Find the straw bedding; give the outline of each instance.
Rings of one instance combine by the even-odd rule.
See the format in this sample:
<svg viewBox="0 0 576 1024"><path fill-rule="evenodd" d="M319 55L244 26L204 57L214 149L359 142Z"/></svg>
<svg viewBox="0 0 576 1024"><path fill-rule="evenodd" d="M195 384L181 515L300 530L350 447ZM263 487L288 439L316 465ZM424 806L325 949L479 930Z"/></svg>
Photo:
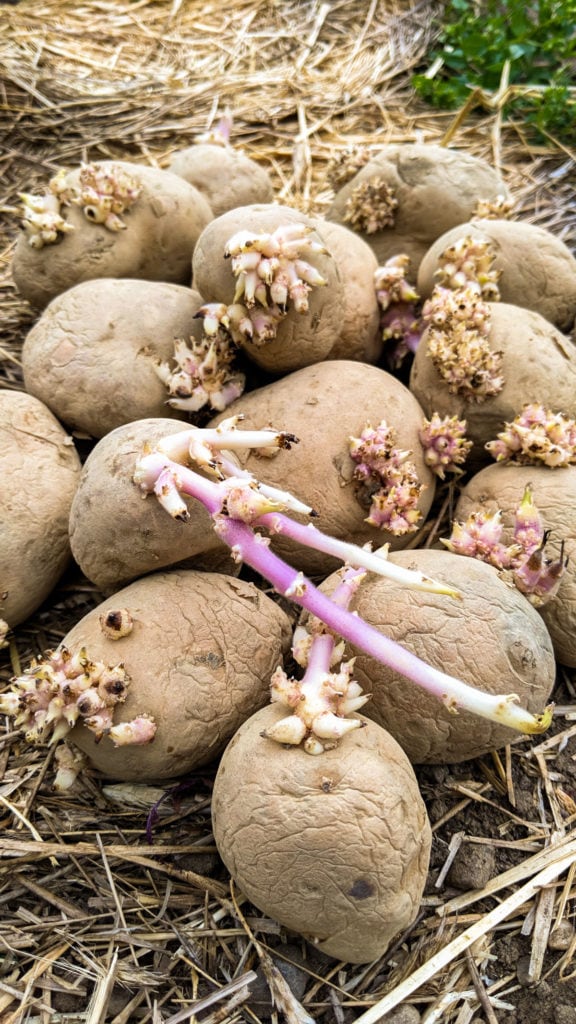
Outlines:
<svg viewBox="0 0 576 1024"><path fill-rule="evenodd" d="M574 911L576 859L576 704L573 673L561 671L555 726L547 739L518 742L493 757L454 768L423 769L418 773L436 836L429 883L418 922L378 963L360 968L322 958L253 909L231 885L217 857L210 831L211 770L181 781L177 787L107 784L90 774L63 797L51 791L51 750L31 750L7 722L0 738L0 1019L3 1024L163 1024L273 1020L376 1021L385 1013L398 1022L576 1022ZM500 169L516 198L518 215L552 229L569 245L576 243L574 156L559 138L536 144L494 98L461 113L437 113L417 103L408 77L432 46L440 3L273 0L157 0L23 1L0 6L0 312L0 385L21 390L20 348L34 316L12 287L9 264L18 228L18 191L32 191L60 167L112 156L161 166L229 109L234 117L233 141L271 171L278 198L307 212L323 212L331 197L325 170L333 154L352 144L376 150L390 141L444 142L487 159ZM39 612L15 632L0 656L0 679L3 683L59 639L101 596L74 568ZM278 985L279 967L298 1003L286 1004ZM456 877L463 864L473 865L465 879Z"/></svg>

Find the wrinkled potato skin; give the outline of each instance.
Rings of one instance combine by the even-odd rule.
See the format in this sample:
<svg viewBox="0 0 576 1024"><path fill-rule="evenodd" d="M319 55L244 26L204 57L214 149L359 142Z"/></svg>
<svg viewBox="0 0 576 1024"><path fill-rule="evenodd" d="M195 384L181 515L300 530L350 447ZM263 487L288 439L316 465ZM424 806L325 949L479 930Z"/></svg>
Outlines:
<svg viewBox="0 0 576 1024"><path fill-rule="evenodd" d="M99 441L86 461L70 515L70 539L73 555L87 577L103 589L117 589L136 577L194 557L194 568L225 566L225 571L233 573L228 551L216 537L208 513L198 501L189 498L190 521L183 523L172 519L151 494L145 497L133 481L136 463L143 453L147 444L153 446L162 438L182 430L184 425L171 420L146 419L118 428Z"/></svg>
<svg viewBox="0 0 576 1024"><path fill-rule="evenodd" d="M501 302L491 304L491 325L488 341L491 350L502 352L501 372L505 383L500 392L480 403L470 401L458 394L450 394L447 383L440 376L427 352L427 335L425 331L415 356L410 377L410 388L428 417L435 411L442 416L457 416L467 421L467 436L474 444L468 460L468 466L481 467L492 460L483 447L487 442L494 439L504 426L519 414L526 403L538 402L572 417L576 416L576 346L539 313Z"/></svg>
<svg viewBox="0 0 576 1024"><path fill-rule="evenodd" d="M383 954L394 937L406 928L416 917L427 873L431 834L427 816L411 765L393 738L373 723L346 736L337 748L312 757L299 748L286 748L260 737L261 731L283 716L285 710L272 705L257 713L240 728L223 754L214 787L212 806L214 836L222 859L244 894L260 910L305 937L326 954L353 963L370 962Z"/></svg>
<svg viewBox="0 0 576 1024"><path fill-rule="evenodd" d="M80 479L81 463L72 440L47 408L33 396L14 391L0 390L0 464L2 479L2 491L0 497L0 617L13 627L28 618L48 596L58 581L71 559L68 537L68 518L72 500Z"/></svg>
<svg viewBox="0 0 576 1024"><path fill-rule="evenodd" d="M576 466L554 469L543 466L520 466L493 463L472 477L461 492L455 511L455 519L464 520L475 510L502 510L503 538L505 544L512 543L514 516L527 485L531 485L534 502L542 518L544 529L551 531L546 548L547 557L555 559L559 556L560 542L564 541L564 555L569 561L556 596L539 610L551 636L557 660L568 667L576 668Z"/></svg>
<svg viewBox="0 0 576 1024"><path fill-rule="evenodd" d="M413 533L396 537L365 523L370 504L365 507L356 499L352 476L355 465L349 453L350 437L359 435L367 423L377 426L383 418L397 431L397 448L411 451L420 481L425 485L419 503L423 523L433 499L435 486L434 476L424 462L418 432L422 419L421 409L406 387L384 370L352 361L334 360L308 367L244 396L230 406L226 413L210 422L213 426L228 415L243 414L242 428L253 429L271 424L299 437L299 443L269 459L238 453L242 464L265 483L287 489L319 514L314 524L326 534L359 544L371 541L377 546L390 542L392 548L402 547L415 537ZM334 559L311 548L305 548L277 535L272 540L273 550L306 573L323 576L337 567ZM293 518L309 521L295 514Z"/></svg>
<svg viewBox="0 0 576 1024"><path fill-rule="evenodd" d="M273 199L273 189L270 177L266 169L243 153L230 146L206 143L197 143L192 146L173 154L169 165L168 170L186 180L205 196L215 217L237 207L260 203L271 203Z"/></svg>
<svg viewBox="0 0 576 1024"><path fill-rule="evenodd" d="M518 693L521 704L534 713L542 712L555 681L555 661L551 641L541 617L515 588L500 579L496 569L482 562L442 550L399 551L391 556L391 561L457 587L462 599L410 590L384 578L369 575L360 586L350 607L369 623L427 663L483 691L496 694ZM511 741L514 731L463 710L453 716L439 700L399 674L355 649L350 652L355 655L354 677L371 698L362 711L396 737L412 763L457 763L482 755ZM337 583L332 576L321 587L330 592Z"/></svg>
<svg viewBox="0 0 576 1024"><path fill-rule="evenodd" d="M153 741L147 745L115 747L107 737L97 743L94 735L81 724L70 733L70 740L88 755L93 765L108 776L127 781L153 781L182 775L216 758L242 722L268 701L270 677L289 647L291 635L290 622L277 604L251 584L218 574L181 571L153 575L135 582L87 614L67 635L62 644L73 652L85 646L90 658L112 666L122 662L130 680L126 702L117 706L114 715L114 725L145 713L153 716L158 727ZM99 616L120 608L129 610L135 623L130 634L117 640L108 639L102 631Z"/></svg>
<svg viewBox="0 0 576 1024"><path fill-rule="evenodd" d="M563 331L570 331L576 316L576 259L563 241L545 229L523 221L489 220L480 219L461 224L437 239L422 261L418 276L418 290L424 299L430 295L435 284L434 275L439 265L439 257L447 247L468 235L491 242L495 252L494 267L502 273L498 283L502 301L538 312L547 320Z"/></svg>
<svg viewBox="0 0 576 1024"><path fill-rule="evenodd" d="M327 221L322 223L322 236L331 254L337 262L342 277L345 306L344 318L333 346L326 358L333 359L352 359L368 363L376 363L382 351L383 345L382 334L379 328L380 314L374 284L374 274L378 265L374 252L360 236L342 225Z"/></svg>
<svg viewBox="0 0 576 1024"><path fill-rule="evenodd" d="M111 161L139 179L144 189L135 204L121 215L127 228L116 232L89 221L78 206L65 206L65 219L74 226L75 230L61 237L58 242L36 249L30 246L24 234L18 239L12 269L14 281L20 293L33 307L42 309L55 297L80 282L102 277L128 278L170 282L185 285L190 285L190 262L195 244L201 232L212 218L212 212L205 198L192 186L177 175L152 167L120 161ZM77 181L79 173L77 168L66 176L72 182Z"/></svg>
<svg viewBox="0 0 576 1024"><path fill-rule="evenodd" d="M359 233L373 249L380 265L399 253L406 253L411 258L411 277L415 276L420 262L432 242L446 231L471 217L479 199L492 199L507 195L507 189L495 171L483 161L469 154L434 145L418 144L389 145L355 175L336 195L327 215L328 219L345 224L346 205L355 187L374 178L382 178L394 192L398 205L394 212L394 225L371 234Z"/></svg>
<svg viewBox="0 0 576 1024"><path fill-rule="evenodd" d="M276 339L261 346L245 341L243 348L249 358L260 367L272 373L287 373L326 358L333 346L343 320L345 306L344 285L338 264L330 255L312 254L309 262L316 267L326 281L326 285L312 288L308 296L309 308L308 313L297 313L292 306L278 327ZM313 238L322 242L329 252L329 247L323 235L323 221L309 217L290 207L268 204L256 204L235 209L211 221L198 240L193 259L193 285L204 297L205 301L231 304L234 299L236 280L232 272L229 259L224 258L225 247L234 234L242 230L252 230L256 233L271 233L282 225L297 224L311 225L314 229Z"/></svg>
<svg viewBox="0 0 576 1024"><path fill-rule="evenodd" d="M24 378L27 390L43 401L69 427L99 438L122 424L149 417L184 419L187 415L167 405L167 389L156 372L155 362L172 361L175 340L202 336L201 323L194 318L203 301L199 293L175 284L124 279L99 278L76 285L52 301L24 340L22 355Z"/></svg>

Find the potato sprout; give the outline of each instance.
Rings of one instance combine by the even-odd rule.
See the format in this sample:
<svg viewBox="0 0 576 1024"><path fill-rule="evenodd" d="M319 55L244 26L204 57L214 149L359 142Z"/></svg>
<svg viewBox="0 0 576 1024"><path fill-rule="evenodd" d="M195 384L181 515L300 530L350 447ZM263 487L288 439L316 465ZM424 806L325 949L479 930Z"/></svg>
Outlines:
<svg viewBox="0 0 576 1024"><path fill-rule="evenodd" d="M277 592L290 598L324 623L332 631L378 660L390 666L436 696L454 713L460 707L523 732L539 732L547 728L551 720L551 707L536 717L519 706L515 694L493 697L427 664L354 615L317 589L301 572L286 563L271 550L269 539L259 532L260 526L273 534L281 533L303 544L331 554L353 567L372 570L423 590L456 594L450 588L434 582L422 574L394 566L382 555L327 536L310 524L303 526L279 509L305 510L301 503L287 492L267 487L246 471L240 470L227 453L234 448L288 447L297 440L293 436L270 430L244 432L236 429L237 420L232 418L211 430L190 429L164 438L138 461L133 482L146 494L153 493L169 514L180 521L187 522L189 514L183 495L189 495L199 500L212 516L215 531L239 562L245 562L270 582ZM190 468L189 462L195 462L215 478L211 480ZM233 506L230 502L231 490L235 491Z"/></svg>
<svg viewBox="0 0 576 1024"><path fill-rule="evenodd" d="M504 431L498 434L497 439L486 444L487 449L497 462L509 461L519 465L532 464L543 464L552 468L559 468L576 464L576 422L560 412L556 414L537 403L525 404L521 413L510 422L506 422Z"/></svg>

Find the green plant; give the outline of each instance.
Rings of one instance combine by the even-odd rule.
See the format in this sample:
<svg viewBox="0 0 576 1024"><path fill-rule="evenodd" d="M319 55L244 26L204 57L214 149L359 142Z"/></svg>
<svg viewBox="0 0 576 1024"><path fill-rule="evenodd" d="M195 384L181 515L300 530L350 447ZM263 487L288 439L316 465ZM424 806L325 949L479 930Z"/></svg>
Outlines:
<svg viewBox="0 0 576 1024"><path fill-rule="evenodd" d="M540 0L531 4L521 0L471 2L467 0L447 0L437 47L429 56L430 67L412 78L417 94L438 107L450 109L471 101L471 93L477 89L477 102L489 105L493 97L502 87L501 102L511 111L523 117L543 133L550 133L566 141L576 141L576 103L574 83L574 70L576 59L576 0Z"/></svg>

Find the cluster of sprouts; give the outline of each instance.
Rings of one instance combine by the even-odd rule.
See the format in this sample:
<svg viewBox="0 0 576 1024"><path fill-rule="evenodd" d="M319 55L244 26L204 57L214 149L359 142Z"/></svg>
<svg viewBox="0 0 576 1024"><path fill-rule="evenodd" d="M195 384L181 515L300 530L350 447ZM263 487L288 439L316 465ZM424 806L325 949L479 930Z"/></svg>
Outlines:
<svg viewBox="0 0 576 1024"><path fill-rule="evenodd" d="M133 205L140 196L142 188L137 179L116 163L103 164L81 164L77 183L71 183L66 171L61 170L49 182L47 195L38 196L24 193L20 194L23 210L22 225L32 247L39 248L58 241L61 236L73 230L74 226L63 217L62 208L73 204L79 206L90 223L101 224L110 231L117 232L127 228L121 215Z"/></svg>
<svg viewBox="0 0 576 1024"><path fill-rule="evenodd" d="M495 199L481 199L477 202L472 219L498 219L509 219L513 213L514 201L502 195L498 195Z"/></svg>
<svg viewBox="0 0 576 1024"><path fill-rule="evenodd" d="M289 448L298 440L292 435L271 429L256 431L238 429L238 418L232 416L215 428L192 428L164 438L138 460L133 482L145 496L152 493L171 517L186 523L190 518L187 499L199 500L211 516L216 533L238 561L247 564L269 582L277 592L289 598L326 626L329 633L341 638L438 697L454 714L459 707L526 733L541 732L549 726L553 709L549 708L536 717L520 706L516 695L489 695L424 662L350 611L346 602L322 593L303 573L279 557L271 548L270 536L280 535L340 560L352 569L371 571L418 590L457 596L453 589L389 561L382 549L376 552L326 535L309 522L304 524L291 517L290 512L312 515L314 511L288 492L263 484L248 471L238 467L233 451L257 449L267 454L277 449ZM359 693L350 682L347 668L342 679L333 685L335 705L325 710L339 718L358 707ZM278 697L292 701L290 685L277 676L275 690ZM311 736L315 714L305 723L305 739Z"/></svg>
<svg viewBox="0 0 576 1024"><path fill-rule="evenodd" d="M367 148L359 146L348 146L332 157L327 166L326 175L329 184L335 189L339 189L350 181L371 159L370 152Z"/></svg>
<svg viewBox="0 0 576 1024"><path fill-rule="evenodd" d="M22 675L12 679L9 690L0 696L0 712L14 717L16 727L24 729L28 741L35 744L55 744L62 740L77 723L81 723L94 734L97 742L106 736L117 746L148 743L153 739L156 729L153 719L146 715L142 715L129 722L113 725L114 708L126 700L129 681L123 665L108 666L101 662L91 660L84 648L73 653L63 645L55 651L49 651L41 661L34 660Z"/></svg>
<svg viewBox="0 0 576 1024"><path fill-rule="evenodd" d="M576 422L562 413L554 413L538 403L529 403L524 406L522 412L511 421L506 423L503 431L497 435L497 439L487 444L486 448L497 462L512 462L516 464L541 464L555 469L576 464Z"/></svg>
<svg viewBox="0 0 576 1024"><path fill-rule="evenodd" d="M294 633L292 651L294 659L306 672L301 680L288 677L281 667L277 668L271 680L271 700L290 709L292 713L265 730L261 735L282 744L301 745L306 752L315 755L334 747L346 733L361 727L361 719L347 717L362 707L369 698L352 678L354 659L343 661L344 642L336 643L335 638L320 620L311 617L306 626L298 626ZM346 609L358 586L367 574L363 570L342 569L342 580L332 596L333 601Z"/></svg>
<svg viewBox="0 0 576 1024"><path fill-rule="evenodd" d="M559 558L549 560L544 553L550 532L544 530L540 515L534 503L531 488L527 486L521 501L515 513L513 536L510 545L503 542L502 510L472 512L465 522L454 522L450 538L442 541L450 551L482 560L501 570L510 570L516 586L534 606L541 607L556 595L567 561L564 556L562 543Z"/></svg>
<svg viewBox="0 0 576 1024"><path fill-rule="evenodd" d="M206 319L204 325L204 335L198 342L191 338L189 344L180 339L175 342L173 360L171 364L165 361L156 364L156 372L168 390L167 404L173 408L194 413L207 409L220 412L242 395L245 385L245 376L233 368L236 351L228 335L219 327L212 331L209 320L210 335L206 333Z"/></svg>
<svg viewBox="0 0 576 1024"><path fill-rule="evenodd" d="M497 301L500 297L498 286L500 272L494 268L495 252L490 241L469 236L463 237L444 250L439 257L439 267L435 274L436 281L441 287L453 289L471 288L487 301Z"/></svg>
<svg viewBox="0 0 576 1024"><path fill-rule="evenodd" d="M419 438L422 445L425 463L443 481L447 472L458 475L463 472L462 467L472 447L472 442L465 437L467 425L465 420L459 420L457 416L440 417L435 411L429 421L426 417L422 426L419 431Z"/></svg>
<svg viewBox="0 0 576 1024"><path fill-rule="evenodd" d="M414 353L420 341L423 327L419 311L420 296L407 277L410 266L410 257L404 253L391 258L382 266L378 267L374 274L374 285L377 299L381 312L380 323L383 341L395 343L390 354L390 362L393 368L398 368L403 362L409 352Z"/></svg>
<svg viewBox="0 0 576 1024"><path fill-rule="evenodd" d="M395 213L398 203L394 190L387 183L384 178L376 176L356 185L347 199L344 216L344 221L350 224L351 228L368 234L373 234L385 228L394 226Z"/></svg>
<svg viewBox="0 0 576 1024"><path fill-rule="evenodd" d="M375 429L368 425L361 433L359 438L350 438L350 454L355 463L354 478L362 487L357 496L363 503L368 499L370 503L370 510L366 522L380 529L387 530L397 537L416 530L421 517L418 503L422 489L414 463L409 461L411 452L396 448L396 432L383 420Z"/></svg>
<svg viewBox="0 0 576 1024"><path fill-rule="evenodd" d="M477 288L473 285L459 287L455 290L443 287L436 287L430 299L425 303L422 315L428 326L426 336L427 352L441 378L447 383L450 393L461 395L468 400L479 403L500 392L505 382L501 374L502 352L491 350L488 339L491 325L491 311L489 303L483 300Z"/></svg>

